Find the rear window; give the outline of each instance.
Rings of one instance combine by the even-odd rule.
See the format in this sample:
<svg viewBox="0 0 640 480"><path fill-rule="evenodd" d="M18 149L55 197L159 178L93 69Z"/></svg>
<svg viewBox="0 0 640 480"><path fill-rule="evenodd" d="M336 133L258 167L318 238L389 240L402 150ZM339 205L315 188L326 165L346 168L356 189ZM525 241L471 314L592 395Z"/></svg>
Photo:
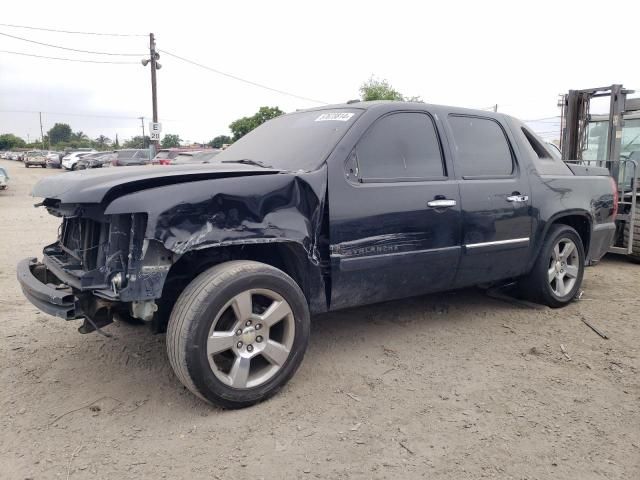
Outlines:
<svg viewBox="0 0 640 480"><path fill-rule="evenodd" d="M122 150L117 152L117 155L118 159L126 159L135 158L137 155L138 150Z"/></svg>
<svg viewBox="0 0 640 480"><path fill-rule="evenodd" d="M179 154L181 155L177 155L174 160L175 163L188 162L192 161L194 156L190 154Z"/></svg>
<svg viewBox="0 0 640 480"><path fill-rule="evenodd" d="M500 177L511 176L514 171L514 164L511 149L505 134L499 123L492 119L458 115L449 115L449 121L453 134L453 143L456 171L462 178L487 177Z"/></svg>
<svg viewBox="0 0 640 480"><path fill-rule="evenodd" d="M173 159L177 157L181 152L176 151L162 150L158 151L158 152L154 158L154 160L167 159Z"/></svg>

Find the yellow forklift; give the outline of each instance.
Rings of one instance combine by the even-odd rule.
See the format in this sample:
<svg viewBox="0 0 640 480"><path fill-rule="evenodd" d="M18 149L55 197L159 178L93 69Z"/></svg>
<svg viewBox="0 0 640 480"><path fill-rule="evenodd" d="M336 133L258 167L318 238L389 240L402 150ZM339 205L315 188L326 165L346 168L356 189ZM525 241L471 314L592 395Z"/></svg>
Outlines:
<svg viewBox="0 0 640 480"><path fill-rule="evenodd" d="M579 90L571 90L561 98L562 115L561 119L562 131L560 148L564 162L575 162L585 165L600 166L607 167L618 186L619 208L616 222L617 226L614 244L609 251L613 253L627 255L630 260L640 263L640 210L637 203L637 197L640 156L640 98L627 98L635 91L626 89L620 84L605 87ZM591 100L609 96L609 113L600 115L590 113Z"/></svg>

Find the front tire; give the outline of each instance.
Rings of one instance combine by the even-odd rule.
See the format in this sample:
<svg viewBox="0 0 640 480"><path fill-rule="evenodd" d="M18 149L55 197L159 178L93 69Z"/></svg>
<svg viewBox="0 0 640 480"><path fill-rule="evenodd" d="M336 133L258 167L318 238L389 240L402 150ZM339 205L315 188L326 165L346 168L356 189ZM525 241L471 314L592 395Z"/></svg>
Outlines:
<svg viewBox="0 0 640 480"><path fill-rule="evenodd" d="M210 268L194 279L180 295L171 313L167 333L167 348L170 363L181 382L191 391L206 401L227 408L243 408L264 400L274 395L293 375L302 362L309 338L309 311L304 295L296 282L283 272L268 265L252 261L230 261Z"/></svg>
<svg viewBox="0 0 640 480"><path fill-rule="evenodd" d="M521 288L524 294L533 301L541 303L553 308L563 307L570 303L578 292L583 279L585 264L585 255L582 241L576 230L569 226L561 224L551 226L537 259L530 273L521 283Z"/></svg>

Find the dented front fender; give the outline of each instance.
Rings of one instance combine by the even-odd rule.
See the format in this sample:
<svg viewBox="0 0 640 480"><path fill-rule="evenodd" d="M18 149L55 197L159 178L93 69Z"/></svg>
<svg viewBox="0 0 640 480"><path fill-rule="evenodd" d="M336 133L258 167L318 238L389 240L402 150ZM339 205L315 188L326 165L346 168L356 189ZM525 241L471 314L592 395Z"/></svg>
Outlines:
<svg viewBox="0 0 640 480"><path fill-rule="evenodd" d="M303 247L310 261L317 264L319 260L318 242L326 189L326 166L316 171L308 173L284 173L269 175L211 179L145 189L116 198L106 208L105 215L139 212L147 214L145 239L159 241L167 250L180 255L194 250L221 246L282 241L295 242Z"/></svg>

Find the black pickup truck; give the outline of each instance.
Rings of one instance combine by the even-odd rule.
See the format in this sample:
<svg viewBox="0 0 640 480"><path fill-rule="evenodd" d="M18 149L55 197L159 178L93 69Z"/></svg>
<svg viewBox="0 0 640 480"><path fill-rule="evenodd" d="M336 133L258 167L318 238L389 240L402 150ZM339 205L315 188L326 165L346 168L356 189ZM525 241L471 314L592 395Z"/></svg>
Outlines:
<svg viewBox="0 0 640 480"><path fill-rule="evenodd" d="M518 282L527 297L556 308L570 303L580 286L585 266L601 259L613 239L617 206L615 186L605 170L566 165L555 158L546 145L522 123L507 115L418 103L374 102L331 106L283 115L264 124L218 155L214 164L84 171L44 178L32 193L44 199L40 205L63 220L57 240L45 248L42 263L31 257L18 264L17 275L27 298L44 312L67 319L85 319L79 331L88 333L109 324L115 317L140 319L159 332L167 330L168 358L181 382L202 399L230 408L249 406L274 394L298 369L308 345L310 314L463 287Z"/></svg>

